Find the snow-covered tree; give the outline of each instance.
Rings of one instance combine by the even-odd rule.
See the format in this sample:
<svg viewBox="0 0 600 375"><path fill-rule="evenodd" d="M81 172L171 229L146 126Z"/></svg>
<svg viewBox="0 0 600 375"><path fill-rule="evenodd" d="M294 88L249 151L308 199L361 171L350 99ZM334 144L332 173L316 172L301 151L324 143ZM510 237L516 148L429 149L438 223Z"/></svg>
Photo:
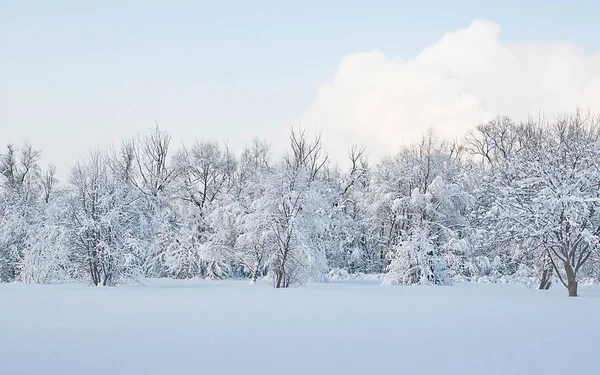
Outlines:
<svg viewBox="0 0 600 375"><path fill-rule="evenodd" d="M425 229L417 226L412 229L395 247L391 253L391 261L388 267L388 270L383 281L383 285L399 285L426 284L445 285L449 283L449 278L446 265L444 260L440 253L440 249L435 245L435 241Z"/></svg>
<svg viewBox="0 0 600 375"><path fill-rule="evenodd" d="M9 144L5 153L0 155L0 214L0 280L5 281L21 280L21 264L25 253L30 243L32 225L37 219L37 206L40 196L40 182L41 170L38 164L40 157L40 152L36 150L29 144L25 143L22 147L18 148Z"/></svg>
<svg viewBox="0 0 600 375"><path fill-rule="evenodd" d="M430 132L420 143L405 149L393 159L385 159L378 168L374 182L374 195L375 201L372 221L378 230L383 251L390 263L387 267L386 283L390 284L407 282L422 283L428 281L440 284L448 282L447 274L449 266L460 268L463 246L455 246L465 235L468 224L465 215L471 200L469 193L464 191L465 186L460 181L460 165L448 144L439 142ZM438 264L430 268L431 272L439 272L439 275L425 277L425 273L418 273L399 278L400 271L410 269L413 273L423 265L422 259L431 259L425 264Z"/></svg>
<svg viewBox="0 0 600 375"><path fill-rule="evenodd" d="M579 114L558 119L554 124L544 126L545 131L542 146L538 148L528 147L505 165L505 174L509 176L501 182L494 208L499 226L498 232L503 232L523 241L527 249L520 249L530 257L551 265L560 281L567 287L570 296L577 296L578 273L600 245L600 201L599 197L600 177L600 142L598 122L595 117L583 117Z"/></svg>
<svg viewBox="0 0 600 375"><path fill-rule="evenodd" d="M330 225L323 239L326 250L329 267L333 269L343 269L351 273L358 272L370 273L377 272L380 266L377 251L369 234L369 227L367 221L367 214L366 199L368 192L370 180L370 172L365 149L354 146L349 150L348 159L351 165L347 173L341 173L336 170L330 171L325 183L329 185L330 200L333 206L330 211Z"/></svg>
<svg viewBox="0 0 600 375"><path fill-rule="evenodd" d="M234 187L224 194L218 201L209 217L214 232L210 238L211 245L231 263L233 269L237 269L240 276L249 276L254 283L258 277L266 275L267 270L267 262L275 246L275 238L271 235L269 222L265 215L265 211L261 199L265 196L268 184L265 183L271 180L273 169L271 164L269 146L264 142L255 139L250 146L246 147L241 156Z"/></svg>
<svg viewBox="0 0 600 375"><path fill-rule="evenodd" d="M164 253L174 245L174 240L178 211L172 198L174 191L174 181L179 170L170 162L170 144L171 138L168 133L156 127L147 134L128 141L123 142L119 153L114 152L111 158L111 169L116 172L123 182L131 186L133 193L140 198L136 201L136 206L140 215L139 232L136 236L143 244L145 251L141 256L145 275L150 276L165 276L166 272L161 260Z"/></svg>
<svg viewBox="0 0 600 375"><path fill-rule="evenodd" d="M71 172L70 223L70 244L73 258L80 272L87 275L94 286L114 285L119 282L141 276L140 254L143 250L137 236L140 216L135 205L138 199L129 185L111 171L108 158L98 151L92 153L86 161L78 163Z"/></svg>
<svg viewBox="0 0 600 375"><path fill-rule="evenodd" d="M325 252L319 240L327 228L327 215L330 205L322 193L323 185L317 178L328 160L324 153L320 136L316 136L312 142L307 139L304 133L292 131L290 135L290 149L280 164L276 166L269 179L264 181L265 185L263 194L257 199L256 213L261 224L256 227L266 229L263 234L269 238L269 243L274 244L268 263L276 288L284 288L323 276L327 269Z"/></svg>
<svg viewBox="0 0 600 375"><path fill-rule="evenodd" d="M68 221L68 211L67 198L63 191L58 191L50 196L46 196L43 202L38 203L37 212L33 219L28 225L28 230L24 242L22 257L18 265L19 273L18 281L36 283L58 282L72 278L74 274L68 243L69 238Z"/></svg>
<svg viewBox="0 0 600 375"><path fill-rule="evenodd" d="M170 135L157 128L142 136L125 140L117 150L96 153L73 168L69 186L59 186L53 166L44 171L39 165L40 153L29 145L9 146L0 156L0 281L51 282L75 278L91 280L94 285L110 285L140 276L185 278L270 277L276 287L282 288L324 278L324 274L385 273L384 284L448 284L451 280L536 282L545 290L557 279L575 296L579 280L600 280L600 161L600 127L597 118L576 113L550 122L542 118L521 123L501 116L472 130L462 142L438 139L430 131L418 142L370 167L365 150L355 147L349 153L350 168L345 170L329 163L319 135L309 141L304 132L291 131L289 149L282 157L272 156L267 143L254 140L237 159L228 149L214 142L196 142L179 150L171 150Z"/></svg>
<svg viewBox="0 0 600 375"><path fill-rule="evenodd" d="M181 278L199 277L222 278L228 276L230 269L226 253L221 253L219 247L212 246L210 242L215 230L211 225L209 217L211 213L218 205L217 199L233 190L237 165L237 161L227 148L223 150L216 142L197 142L190 148L186 148L177 154L174 161L177 172L174 182L174 196L177 200L175 209L180 213L175 223L178 233L174 234L171 242L161 257L165 264L168 275Z"/></svg>

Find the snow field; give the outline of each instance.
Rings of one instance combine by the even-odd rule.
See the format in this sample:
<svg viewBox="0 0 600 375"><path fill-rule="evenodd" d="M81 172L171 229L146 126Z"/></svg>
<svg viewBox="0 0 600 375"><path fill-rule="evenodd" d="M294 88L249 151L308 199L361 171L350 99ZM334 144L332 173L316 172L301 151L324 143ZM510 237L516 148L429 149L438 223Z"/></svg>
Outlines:
<svg viewBox="0 0 600 375"><path fill-rule="evenodd" d="M519 285L459 284L449 287L414 286L410 287L384 287L373 281L337 282L280 290L263 281L251 286L245 281L201 281L149 280L142 286L93 288L80 285L44 285L0 284L0 374L90 374L376 374L600 374L600 360L597 354L600 329L600 288L581 286L581 298L567 298L562 287L546 291L531 290Z"/></svg>

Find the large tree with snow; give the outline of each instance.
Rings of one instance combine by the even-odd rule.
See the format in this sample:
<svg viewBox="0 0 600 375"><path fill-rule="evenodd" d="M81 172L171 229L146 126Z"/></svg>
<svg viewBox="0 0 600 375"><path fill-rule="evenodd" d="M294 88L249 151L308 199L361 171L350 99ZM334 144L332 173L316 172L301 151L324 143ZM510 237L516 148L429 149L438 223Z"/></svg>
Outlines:
<svg viewBox="0 0 600 375"><path fill-rule="evenodd" d="M525 250L535 257L547 259L559 279L568 290L570 296L577 296L578 274L600 245L600 151L599 123L595 117L585 117L578 114L557 119L553 124L537 124L543 134L539 147L527 147L504 165L504 179L498 181L500 185L492 213L497 216L501 231L521 239L528 246Z"/></svg>
<svg viewBox="0 0 600 375"><path fill-rule="evenodd" d="M108 156L98 151L92 153L87 160L78 163L71 172L70 223L70 244L74 260L78 266L81 273L87 275L92 283L97 286L111 285L141 275L142 267L139 256L143 253L142 243L137 235L139 226L140 213L137 206L139 197L118 171L111 170Z"/></svg>

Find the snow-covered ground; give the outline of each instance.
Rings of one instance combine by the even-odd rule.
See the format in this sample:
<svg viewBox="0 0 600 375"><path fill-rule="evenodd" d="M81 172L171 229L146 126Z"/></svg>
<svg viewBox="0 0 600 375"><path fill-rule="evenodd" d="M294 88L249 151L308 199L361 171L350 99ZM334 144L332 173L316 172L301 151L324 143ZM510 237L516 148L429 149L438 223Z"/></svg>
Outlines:
<svg viewBox="0 0 600 375"><path fill-rule="evenodd" d="M449 287L384 287L373 281L333 282L277 291L266 283L250 285L242 281L193 281L148 280L143 287L92 288L81 285L0 285L0 373L9 375L24 374L281 374L479 374L600 374L600 318L600 288L580 287L581 298L568 298L563 287L544 292L517 285L460 284Z"/></svg>

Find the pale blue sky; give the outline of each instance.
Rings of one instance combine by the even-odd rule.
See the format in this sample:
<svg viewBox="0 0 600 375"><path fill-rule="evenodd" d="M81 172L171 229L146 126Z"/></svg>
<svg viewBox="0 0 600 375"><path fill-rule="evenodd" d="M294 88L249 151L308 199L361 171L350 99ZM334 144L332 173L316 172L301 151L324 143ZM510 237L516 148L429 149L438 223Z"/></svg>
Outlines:
<svg viewBox="0 0 600 375"><path fill-rule="evenodd" d="M152 127L155 119L164 128L172 132L176 143L189 138L228 138L235 147L255 136L274 138L294 125L302 112L315 100L317 89L334 75L341 59L348 54L378 48L388 55L410 59L449 32L466 27L475 19L488 19L501 26L503 41L567 41L593 51L600 50L600 27L597 22L600 6L596 1L577 1L569 5L564 1L253 1L129 1L0 1L0 143L15 142L27 138L64 171L86 149Z"/></svg>

